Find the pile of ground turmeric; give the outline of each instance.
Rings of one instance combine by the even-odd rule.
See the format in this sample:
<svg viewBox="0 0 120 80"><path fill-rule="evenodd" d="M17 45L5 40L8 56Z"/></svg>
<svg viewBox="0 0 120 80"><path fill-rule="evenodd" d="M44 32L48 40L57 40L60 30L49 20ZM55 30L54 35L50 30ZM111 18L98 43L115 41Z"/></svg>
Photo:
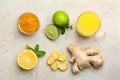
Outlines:
<svg viewBox="0 0 120 80"><path fill-rule="evenodd" d="M35 15L32 13L28 12L23 14L19 17L18 21L18 25L21 32L27 34L31 34L37 31L39 27L39 23L40 25L39 20L36 15Z"/></svg>

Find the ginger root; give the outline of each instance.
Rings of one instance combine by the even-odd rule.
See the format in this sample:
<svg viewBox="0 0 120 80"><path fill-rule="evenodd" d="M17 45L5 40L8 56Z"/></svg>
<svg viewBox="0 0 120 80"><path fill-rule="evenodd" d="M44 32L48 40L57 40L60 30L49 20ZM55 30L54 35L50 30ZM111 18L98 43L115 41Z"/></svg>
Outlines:
<svg viewBox="0 0 120 80"><path fill-rule="evenodd" d="M64 54L60 54L58 60L62 62L66 60L67 58L67 54L63 53Z"/></svg>
<svg viewBox="0 0 120 80"><path fill-rule="evenodd" d="M62 71L64 71L68 69L68 64L64 62L63 62L59 64L58 63L58 68Z"/></svg>
<svg viewBox="0 0 120 80"><path fill-rule="evenodd" d="M52 55L55 59L56 61L58 59L59 55L60 54L56 51L54 51L51 53L51 57Z"/></svg>
<svg viewBox="0 0 120 80"><path fill-rule="evenodd" d="M47 62L48 65L52 65L50 64L54 63L55 60L53 56L49 56L51 57L48 57Z"/></svg>
<svg viewBox="0 0 120 80"><path fill-rule="evenodd" d="M90 47L89 47L85 49L83 49L75 45L71 44L69 45L68 46L68 50L71 52L72 56L70 59L70 62L73 63L72 70L72 72L76 74L77 73L81 71L83 69L91 66L92 65L96 68L98 68L102 66L104 62L102 55L100 54L99 53L97 49Z"/></svg>
<svg viewBox="0 0 120 80"><path fill-rule="evenodd" d="M53 51L49 57L47 59L47 63L53 71L57 70L58 69L62 71L66 71L68 69L68 65L69 64L65 63L66 58L67 60L67 54L64 53L60 54L56 51Z"/></svg>
<svg viewBox="0 0 120 80"><path fill-rule="evenodd" d="M56 69L57 71L58 65L55 61L54 63L50 65L51 69L55 71Z"/></svg>

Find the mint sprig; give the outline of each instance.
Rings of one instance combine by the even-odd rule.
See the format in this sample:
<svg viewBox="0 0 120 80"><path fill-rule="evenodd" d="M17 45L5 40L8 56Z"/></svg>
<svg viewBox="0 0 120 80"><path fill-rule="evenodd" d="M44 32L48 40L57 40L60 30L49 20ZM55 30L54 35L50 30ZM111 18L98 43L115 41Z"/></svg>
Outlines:
<svg viewBox="0 0 120 80"><path fill-rule="evenodd" d="M36 44L34 48L33 48L28 45L26 45L27 49L32 50L34 53L35 51L35 54L39 57L40 57L44 56L46 52L41 50L39 50L39 44Z"/></svg>
<svg viewBox="0 0 120 80"><path fill-rule="evenodd" d="M63 35L66 31L66 29L73 29L72 25L73 26L74 25L66 24L65 26L61 28L59 27L58 26L59 32L60 33Z"/></svg>

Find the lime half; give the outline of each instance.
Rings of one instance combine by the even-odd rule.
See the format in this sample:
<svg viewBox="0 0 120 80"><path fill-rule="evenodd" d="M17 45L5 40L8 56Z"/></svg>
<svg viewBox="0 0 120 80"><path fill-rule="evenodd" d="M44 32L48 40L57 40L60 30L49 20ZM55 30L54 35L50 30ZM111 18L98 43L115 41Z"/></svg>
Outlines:
<svg viewBox="0 0 120 80"><path fill-rule="evenodd" d="M57 38L59 35L58 29L55 25L51 24L50 24L46 26L45 31L46 36L50 39L53 40L57 39Z"/></svg>

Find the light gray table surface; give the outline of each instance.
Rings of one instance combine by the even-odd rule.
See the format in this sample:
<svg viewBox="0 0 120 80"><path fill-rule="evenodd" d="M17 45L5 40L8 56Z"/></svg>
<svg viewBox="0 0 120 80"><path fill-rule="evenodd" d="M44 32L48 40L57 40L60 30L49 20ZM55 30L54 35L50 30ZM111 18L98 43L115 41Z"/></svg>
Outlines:
<svg viewBox="0 0 120 80"><path fill-rule="evenodd" d="M119 6L120 0L0 0L0 80L120 80L120 17L120 4ZM60 53L64 53L68 54L68 58L70 58L70 54L66 49L69 43L71 43L76 44L81 47L84 48L90 46L92 46L98 48L100 52L103 56L105 62L102 68L98 69L96 69L92 67L86 69L82 71L76 75L72 74L71 69L71 64L67 58L66 64L67 62L69 66L68 71L62 72L58 70L53 72L46 63L47 58L53 50L56 50L60 52ZM99 32L93 36L85 39L79 36L76 32L75 27L77 20L78 16L85 11L92 11L96 12L99 16L101 20L101 28ZM53 13L58 10L63 10L68 13L68 14L70 18L70 23L74 25L72 30L65 31L67 32L63 35L60 35L58 39L54 41L52 41L47 38L46 37L44 33L45 26L52 23L52 17ZM38 43L39 44L41 49L46 51L46 55L43 57L39 58L38 64L37 65L34 69L27 71L22 69L18 67L17 62L17 57L20 51L25 49L26 48L26 44L33 46ZM38 31L36 33L31 36L27 36L23 34L20 33L17 26L17 20L20 15L25 12L31 12L35 14L36 14L40 21L40 27Z"/></svg>

